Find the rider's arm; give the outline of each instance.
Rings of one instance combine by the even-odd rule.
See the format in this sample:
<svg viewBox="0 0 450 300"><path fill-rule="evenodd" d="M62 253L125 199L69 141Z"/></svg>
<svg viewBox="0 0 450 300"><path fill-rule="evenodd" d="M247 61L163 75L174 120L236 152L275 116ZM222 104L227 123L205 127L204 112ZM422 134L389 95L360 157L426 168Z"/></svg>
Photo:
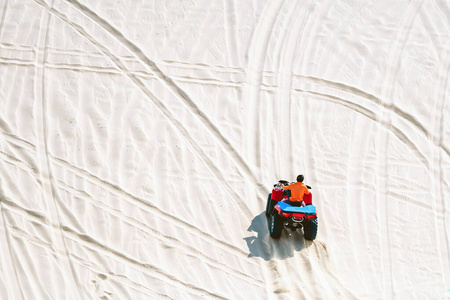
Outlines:
<svg viewBox="0 0 450 300"><path fill-rule="evenodd" d="M290 189L290 185L281 185L284 190Z"/></svg>
<svg viewBox="0 0 450 300"><path fill-rule="evenodd" d="M305 190L304 194L310 194L310 193L309 189L305 186Z"/></svg>

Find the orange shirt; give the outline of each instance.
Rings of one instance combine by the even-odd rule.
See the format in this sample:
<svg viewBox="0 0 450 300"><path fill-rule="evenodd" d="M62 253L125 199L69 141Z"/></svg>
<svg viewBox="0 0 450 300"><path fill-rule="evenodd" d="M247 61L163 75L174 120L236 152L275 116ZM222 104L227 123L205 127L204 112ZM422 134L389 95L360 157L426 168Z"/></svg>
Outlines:
<svg viewBox="0 0 450 300"><path fill-rule="evenodd" d="M291 196L290 200L293 201L303 201L303 198L304 194L308 194L310 193L307 187L301 182L297 182L286 186L284 185L281 186L286 190L286 189L290 189L291 191Z"/></svg>

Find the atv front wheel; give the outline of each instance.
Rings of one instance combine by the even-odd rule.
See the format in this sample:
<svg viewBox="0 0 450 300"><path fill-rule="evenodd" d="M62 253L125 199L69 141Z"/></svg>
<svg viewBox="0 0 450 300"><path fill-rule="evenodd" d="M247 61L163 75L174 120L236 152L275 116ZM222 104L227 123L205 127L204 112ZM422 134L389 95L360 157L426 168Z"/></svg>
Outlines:
<svg viewBox="0 0 450 300"><path fill-rule="evenodd" d="M280 216L275 212L276 213L272 213L271 217L270 228L270 236L273 238L277 239L281 237L283 227L283 223Z"/></svg>
<svg viewBox="0 0 450 300"><path fill-rule="evenodd" d="M307 240L311 240L311 241L315 239L317 234L318 226L318 222L317 218L315 219L310 220L304 223L304 238Z"/></svg>

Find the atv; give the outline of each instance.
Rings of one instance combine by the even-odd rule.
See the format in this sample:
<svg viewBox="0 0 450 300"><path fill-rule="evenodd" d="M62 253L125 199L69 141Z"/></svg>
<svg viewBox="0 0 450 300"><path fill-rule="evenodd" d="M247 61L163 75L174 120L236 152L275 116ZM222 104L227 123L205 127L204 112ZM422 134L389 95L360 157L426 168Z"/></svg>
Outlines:
<svg viewBox="0 0 450 300"><path fill-rule="evenodd" d="M318 222L316 208L312 203L312 194L305 195L303 199L306 205L303 207L292 206L282 201L289 199L290 195L290 190L284 190L281 186L289 183L284 180L279 180L279 182L274 185L272 192L268 196L266 210L266 216L269 217L269 231L272 238L278 239L281 235L284 227L289 228L294 231L303 228L304 238L308 240L313 240L316 238L318 226ZM307 186L309 190L312 187Z"/></svg>

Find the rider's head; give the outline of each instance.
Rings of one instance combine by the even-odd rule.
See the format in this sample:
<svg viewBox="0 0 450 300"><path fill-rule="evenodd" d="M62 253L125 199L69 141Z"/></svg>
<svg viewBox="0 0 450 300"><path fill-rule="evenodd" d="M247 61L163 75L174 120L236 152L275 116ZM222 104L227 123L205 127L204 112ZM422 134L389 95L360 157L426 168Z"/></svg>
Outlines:
<svg viewBox="0 0 450 300"><path fill-rule="evenodd" d="M297 182L303 182L304 178L304 176L302 175L298 175L297 178Z"/></svg>

